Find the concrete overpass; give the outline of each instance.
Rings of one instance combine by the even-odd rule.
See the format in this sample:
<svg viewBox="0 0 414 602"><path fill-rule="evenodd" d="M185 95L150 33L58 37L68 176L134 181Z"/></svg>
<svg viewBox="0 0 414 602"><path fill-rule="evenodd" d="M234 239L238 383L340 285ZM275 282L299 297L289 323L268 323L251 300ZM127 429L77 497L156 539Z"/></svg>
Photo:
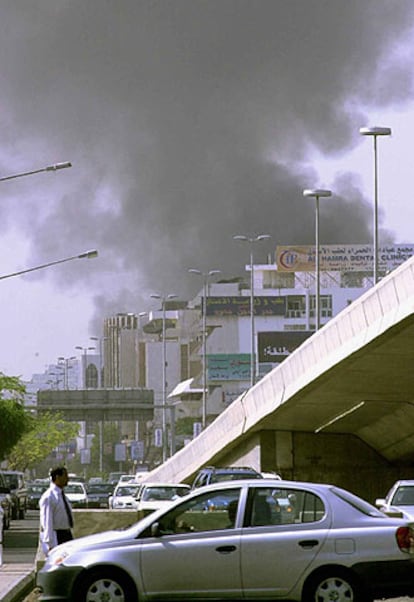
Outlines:
<svg viewBox="0 0 414 602"><path fill-rule="evenodd" d="M153 472L155 480L190 481L197 470L204 465L250 465L262 470L277 470L284 478L336 482L371 500L384 494L389 485L398 478L414 478L414 256L387 276L344 310L306 341L280 365L237 399L197 438Z"/></svg>

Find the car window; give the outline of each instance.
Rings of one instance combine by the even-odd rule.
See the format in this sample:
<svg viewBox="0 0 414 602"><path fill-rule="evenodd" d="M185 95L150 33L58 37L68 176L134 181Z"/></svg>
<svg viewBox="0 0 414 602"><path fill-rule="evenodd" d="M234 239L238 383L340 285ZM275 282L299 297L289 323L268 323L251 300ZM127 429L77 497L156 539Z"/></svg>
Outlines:
<svg viewBox="0 0 414 602"><path fill-rule="evenodd" d="M292 524L315 522L321 520L325 514L325 508L322 500L316 495L311 492L290 489L267 487L255 488L250 489L245 518L244 526L249 527Z"/></svg>
<svg viewBox="0 0 414 602"><path fill-rule="evenodd" d="M331 490L335 495L356 509L360 512L366 515L376 517L386 518L386 515L382 512L369 503L353 494L350 492L337 487L332 487Z"/></svg>
<svg viewBox="0 0 414 602"><path fill-rule="evenodd" d="M151 486L144 489L141 497L142 501L156 501L160 500L164 501L169 500L174 500L178 497L182 497L189 492L186 488L174 487L159 486L159 487L154 486L154 487Z"/></svg>
<svg viewBox="0 0 414 602"><path fill-rule="evenodd" d="M65 493L74 494L84 494L84 490L81 485L77 485L69 484L65 487Z"/></svg>
<svg viewBox="0 0 414 602"><path fill-rule="evenodd" d="M136 497L138 491L138 487L136 486L126 486L122 485L124 486L118 486L115 491L115 496L131 496Z"/></svg>
<svg viewBox="0 0 414 602"><path fill-rule="evenodd" d="M234 527L238 504L240 496L240 488L234 488L234 489L222 491L217 491L213 493L205 493L181 504L165 514L158 519L160 535L194 532L201 532L222 529L230 529ZM148 537L150 534L148 529L143 535Z"/></svg>
<svg viewBox="0 0 414 602"><path fill-rule="evenodd" d="M395 492L391 500L391 504L402 506L407 505L409 506L414 505L414 486L400 486Z"/></svg>

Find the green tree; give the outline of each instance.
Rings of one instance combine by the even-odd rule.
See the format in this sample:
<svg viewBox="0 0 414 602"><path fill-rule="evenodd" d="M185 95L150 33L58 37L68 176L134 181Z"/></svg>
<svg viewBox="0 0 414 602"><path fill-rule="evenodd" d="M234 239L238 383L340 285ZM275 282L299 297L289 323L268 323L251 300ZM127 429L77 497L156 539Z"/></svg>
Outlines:
<svg viewBox="0 0 414 602"><path fill-rule="evenodd" d="M66 421L59 412L44 412L46 413L31 418L30 430L25 432L13 448L8 455L8 461L11 468L18 470L24 470L34 468L51 454L54 449L59 445L67 442L76 437L79 429L78 423Z"/></svg>
<svg viewBox="0 0 414 602"><path fill-rule="evenodd" d="M3 460L8 453L22 436L30 427L31 423L31 417L25 408L23 403L25 390L25 386L18 377L9 377L0 372L0 460Z"/></svg>

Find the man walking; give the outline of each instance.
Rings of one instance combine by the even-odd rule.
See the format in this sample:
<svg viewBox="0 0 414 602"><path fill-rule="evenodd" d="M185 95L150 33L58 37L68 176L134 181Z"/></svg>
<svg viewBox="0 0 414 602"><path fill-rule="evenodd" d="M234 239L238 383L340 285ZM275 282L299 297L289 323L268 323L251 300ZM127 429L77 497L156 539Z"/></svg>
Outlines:
<svg viewBox="0 0 414 602"><path fill-rule="evenodd" d="M47 555L51 549L57 545L73 539L72 531L73 523L73 517L70 503L66 497L64 492L64 488L67 484L69 480L67 470L64 466L57 466L50 471L51 483L48 489L44 492L39 501L40 515L40 539L43 552Z"/></svg>

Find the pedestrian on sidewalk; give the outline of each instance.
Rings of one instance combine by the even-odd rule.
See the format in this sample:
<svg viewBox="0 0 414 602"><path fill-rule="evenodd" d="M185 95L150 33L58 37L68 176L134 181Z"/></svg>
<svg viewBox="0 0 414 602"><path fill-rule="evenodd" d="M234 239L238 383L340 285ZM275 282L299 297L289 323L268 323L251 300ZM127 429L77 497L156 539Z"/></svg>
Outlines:
<svg viewBox="0 0 414 602"><path fill-rule="evenodd" d="M45 555L57 545L73 539L72 529L73 527L73 516L70 503L64 492L64 488L67 484L69 480L67 469L63 466L58 466L50 470L51 482L49 488L44 492L39 501L40 515L40 541L42 549Z"/></svg>

